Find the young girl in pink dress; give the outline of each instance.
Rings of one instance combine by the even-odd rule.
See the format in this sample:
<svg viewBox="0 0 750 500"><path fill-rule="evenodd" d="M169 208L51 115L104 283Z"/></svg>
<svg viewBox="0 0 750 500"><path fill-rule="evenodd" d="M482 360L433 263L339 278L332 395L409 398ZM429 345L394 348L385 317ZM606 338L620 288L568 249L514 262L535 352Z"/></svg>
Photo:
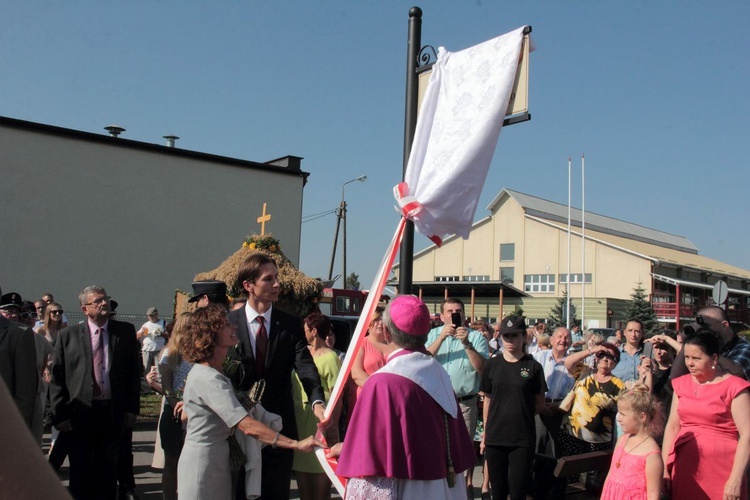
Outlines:
<svg viewBox="0 0 750 500"><path fill-rule="evenodd" d="M662 429L662 416L657 399L649 391L648 387L638 383L634 388L619 395L617 420L623 430L623 435L619 438L614 451L610 468L601 496L601 500L658 500L660 496L663 470L663 463L659 446L653 437Z"/></svg>

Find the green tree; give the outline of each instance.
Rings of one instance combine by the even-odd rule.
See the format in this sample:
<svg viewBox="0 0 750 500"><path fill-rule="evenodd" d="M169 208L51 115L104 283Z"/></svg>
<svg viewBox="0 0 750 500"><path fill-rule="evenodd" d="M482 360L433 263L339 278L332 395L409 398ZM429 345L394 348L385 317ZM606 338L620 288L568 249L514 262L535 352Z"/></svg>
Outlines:
<svg viewBox="0 0 750 500"><path fill-rule="evenodd" d="M346 278L345 283L345 289L356 290L360 289L359 275L353 272Z"/></svg>
<svg viewBox="0 0 750 500"><path fill-rule="evenodd" d="M645 334L653 332L658 326L658 322L655 313L643 287L642 282L638 282L637 286L631 295L631 300L627 302L625 313L626 319L636 319L642 322Z"/></svg>
<svg viewBox="0 0 750 500"><path fill-rule="evenodd" d="M567 305L566 303L568 294L567 287L563 289L563 295L559 297L557 303L552 308L547 318L547 324L548 332L559 326L567 326L566 317ZM571 326L578 321L576 317L576 311L575 306L571 303L570 307L571 319L570 324Z"/></svg>

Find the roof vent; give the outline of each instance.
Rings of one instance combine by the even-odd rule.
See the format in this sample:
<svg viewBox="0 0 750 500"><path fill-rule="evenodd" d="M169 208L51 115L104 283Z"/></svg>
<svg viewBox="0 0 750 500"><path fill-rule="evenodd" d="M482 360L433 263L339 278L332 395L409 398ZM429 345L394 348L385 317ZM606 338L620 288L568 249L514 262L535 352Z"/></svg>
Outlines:
<svg viewBox="0 0 750 500"><path fill-rule="evenodd" d="M109 132L111 137L118 137L122 132L126 131L126 129L118 125L113 124L105 127L103 128Z"/></svg>
<svg viewBox="0 0 750 500"><path fill-rule="evenodd" d="M169 147L173 148L175 147L175 143L179 138L178 136L174 135L166 135L162 137L167 140L166 141L166 146Z"/></svg>

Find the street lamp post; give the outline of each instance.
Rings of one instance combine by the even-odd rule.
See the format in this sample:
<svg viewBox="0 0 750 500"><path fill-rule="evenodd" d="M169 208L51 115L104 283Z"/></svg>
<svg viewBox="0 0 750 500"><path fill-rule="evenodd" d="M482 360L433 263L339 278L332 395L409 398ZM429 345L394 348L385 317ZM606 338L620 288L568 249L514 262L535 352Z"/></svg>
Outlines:
<svg viewBox="0 0 750 500"><path fill-rule="evenodd" d="M364 182L368 179L366 175L361 175L344 183L342 186L342 194L340 206L337 213L337 224L334 239L333 249L330 267L329 270L329 280L331 279L335 257L339 228L343 219L343 256L342 260L343 264L343 288L346 289L346 281L347 277L346 273L347 255L347 237L346 220L347 204L345 200L345 189L346 185L357 181Z"/></svg>

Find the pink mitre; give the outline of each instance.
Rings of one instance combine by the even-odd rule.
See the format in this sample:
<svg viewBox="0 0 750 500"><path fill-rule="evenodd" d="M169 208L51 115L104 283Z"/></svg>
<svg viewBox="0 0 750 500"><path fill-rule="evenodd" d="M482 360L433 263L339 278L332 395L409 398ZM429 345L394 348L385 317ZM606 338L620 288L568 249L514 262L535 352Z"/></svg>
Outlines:
<svg viewBox="0 0 750 500"><path fill-rule="evenodd" d="M427 307L424 302L414 295L399 295L389 302L389 315L392 321L403 333L415 336L422 336L427 334L431 327L431 323L430 314Z"/></svg>

